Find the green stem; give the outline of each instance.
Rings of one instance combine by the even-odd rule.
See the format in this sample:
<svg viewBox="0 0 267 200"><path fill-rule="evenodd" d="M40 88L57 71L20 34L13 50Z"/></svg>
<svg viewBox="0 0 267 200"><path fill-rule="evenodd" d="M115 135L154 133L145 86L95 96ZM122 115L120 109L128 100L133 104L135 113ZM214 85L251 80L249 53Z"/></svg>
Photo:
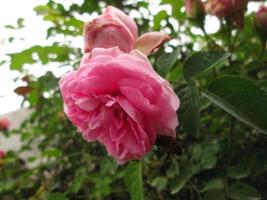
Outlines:
<svg viewBox="0 0 267 200"><path fill-rule="evenodd" d="M229 60L230 66L232 62L232 59L233 48L232 33L232 24L230 20L226 19L226 24L227 28L226 26L227 34L227 43L229 54L230 52Z"/></svg>
<svg viewBox="0 0 267 200"><path fill-rule="evenodd" d="M266 39L262 41L262 49L260 54L258 60L262 60L263 56L264 55L266 51L267 39Z"/></svg>

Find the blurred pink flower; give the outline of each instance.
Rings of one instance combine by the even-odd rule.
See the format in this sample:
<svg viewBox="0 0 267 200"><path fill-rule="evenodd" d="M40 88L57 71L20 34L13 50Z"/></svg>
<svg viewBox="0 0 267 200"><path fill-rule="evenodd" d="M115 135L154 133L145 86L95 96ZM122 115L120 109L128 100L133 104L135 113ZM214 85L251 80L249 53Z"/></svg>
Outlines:
<svg viewBox="0 0 267 200"><path fill-rule="evenodd" d="M2 150L0 150L0 159L5 157L6 156L6 152Z"/></svg>
<svg viewBox="0 0 267 200"><path fill-rule="evenodd" d="M221 18L223 17L231 21L239 28L243 28L244 20L244 14L247 7L248 1L249 0L208 0L205 4L205 6L206 12L217 16L217 17Z"/></svg>
<svg viewBox="0 0 267 200"><path fill-rule="evenodd" d="M105 146L109 154L115 158L122 164L130 160L139 159L143 157L148 151L150 151L156 140L157 135L164 135L172 137L176 137L175 129L178 125L176 112L179 106L179 100L169 83L158 75L153 69L149 61L144 54L137 50L134 50L129 53L124 53L117 47L107 49L101 48L94 48L91 52L84 55L79 69L71 72L64 76L59 83L64 102L64 109L68 117L78 128L86 141L98 141Z"/></svg>
<svg viewBox="0 0 267 200"><path fill-rule="evenodd" d="M0 118L0 132L2 130L6 130L10 127L10 123L9 119L5 118Z"/></svg>
<svg viewBox="0 0 267 200"><path fill-rule="evenodd" d="M267 7L265 6L261 6L257 12L256 11L255 18L255 23L256 27L260 29L260 30L267 31Z"/></svg>
<svg viewBox="0 0 267 200"><path fill-rule="evenodd" d="M84 27L84 50L86 53L92 51L93 48L109 48L118 46L121 51L128 52L132 51L135 48L140 49L144 54L148 55L154 52L159 46L162 43L169 39L169 36L163 33L154 33L156 32L147 33L139 38L138 37L138 32L136 23L128 16L120 10L112 6L108 6L102 15L90 22L87 22ZM150 41L149 43L145 43L146 39Z"/></svg>
<svg viewBox="0 0 267 200"><path fill-rule="evenodd" d="M204 6L201 0L186 0L185 5L187 16L190 18L197 18L204 14Z"/></svg>

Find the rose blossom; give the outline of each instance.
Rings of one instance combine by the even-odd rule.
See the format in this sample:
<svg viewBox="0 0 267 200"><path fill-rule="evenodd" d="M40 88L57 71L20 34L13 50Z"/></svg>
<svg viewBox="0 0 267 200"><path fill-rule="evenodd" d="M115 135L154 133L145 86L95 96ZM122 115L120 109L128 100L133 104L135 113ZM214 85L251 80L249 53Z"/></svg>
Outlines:
<svg viewBox="0 0 267 200"><path fill-rule="evenodd" d="M186 12L187 16L190 18L197 18L204 14L204 6L201 0L186 0L185 4Z"/></svg>
<svg viewBox="0 0 267 200"><path fill-rule="evenodd" d="M0 121L0 131L3 130L7 130L10 126L10 121L6 118L1 118Z"/></svg>
<svg viewBox="0 0 267 200"><path fill-rule="evenodd" d="M113 47L118 46L120 50L125 52L129 52L136 48L140 50L147 55L152 53L158 48L160 44L169 39L169 36L163 33L157 32L153 32L147 33L138 38L138 32L136 23L128 16L120 10L112 6L108 6L102 15L90 22L87 22L84 27L84 52L90 52L94 48L109 48ZM148 40L151 42L143 42Z"/></svg>
<svg viewBox="0 0 267 200"><path fill-rule="evenodd" d="M255 18L255 24L258 29L265 31L267 31L267 7L265 6L261 6L257 12L256 11Z"/></svg>
<svg viewBox="0 0 267 200"><path fill-rule="evenodd" d="M173 91L169 83L158 75L153 69L149 61L144 54L137 50L126 53L120 51L118 47L108 49L100 48L95 48L91 52L84 55L79 69L71 72L62 78L59 85L64 101L64 109L68 117L78 128L86 141L98 141L103 144L110 155L117 159L119 163L123 164L127 161L141 158L149 151L155 143L157 135L164 135L172 137L176 137L175 129L178 125L176 111L179 106L179 100Z"/></svg>
<svg viewBox="0 0 267 200"><path fill-rule="evenodd" d="M208 0L205 5L206 12L218 16L216 17L222 18L222 17L226 18L234 23L237 27L241 28L243 27L244 19L244 14L247 7L248 1L246 0Z"/></svg>

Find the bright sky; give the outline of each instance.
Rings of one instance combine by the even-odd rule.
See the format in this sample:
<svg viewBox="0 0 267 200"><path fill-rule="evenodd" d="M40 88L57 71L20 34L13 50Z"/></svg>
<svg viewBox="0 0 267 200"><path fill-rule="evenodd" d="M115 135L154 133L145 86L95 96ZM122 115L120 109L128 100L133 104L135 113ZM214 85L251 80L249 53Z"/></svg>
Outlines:
<svg viewBox="0 0 267 200"><path fill-rule="evenodd" d="M43 22L42 17L36 15L32 8L38 5L45 4L47 0L1 0L0 5L0 62L6 58L5 54L17 52L37 44L42 45L47 45L47 41L45 40L47 24ZM13 91L18 85L20 83L14 83L13 79L19 75L19 73L10 71L9 66L5 65L0 67L0 115L5 113L19 109L22 98L16 95ZM20 17L25 19L24 23L26 27L18 31L9 30L3 27L8 24L12 25L16 25L16 20ZM32 66L28 69L34 74L44 74L44 69L40 66L32 67ZM257 10L259 3L249 3L249 11ZM14 37L16 40L11 44L7 41L9 37ZM54 68L52 65L47 67L46 66L45 70ZM213 24L216 25L216 19ZM65 3L67 1L60 1ZM74 0L77 2L80 0ZM24 38L22 39L17 39L19 38Z"/></svg>
<svg viewBox="0 0 267 200"><path fill-rule="evenodd" d="M41 17L37 17L33 11L34 6L42 4L46 2L45 0L1 0L0 5L0 62L6 58L5 54L19 51L31 46L35 44L44 44L45 32L46 28ZM13 79L18 76L18 73L9 71L9 66L0 66L0 114L19 109L22 98L16 95L13 91L16 86ZM19 17L25 18L24 24L27 27L19 31L9 30L3 27L6 25L16 25L16 22ZM21 38L25 39L23 40L17 39L11 44L7 41L9 37Z"/></svg>

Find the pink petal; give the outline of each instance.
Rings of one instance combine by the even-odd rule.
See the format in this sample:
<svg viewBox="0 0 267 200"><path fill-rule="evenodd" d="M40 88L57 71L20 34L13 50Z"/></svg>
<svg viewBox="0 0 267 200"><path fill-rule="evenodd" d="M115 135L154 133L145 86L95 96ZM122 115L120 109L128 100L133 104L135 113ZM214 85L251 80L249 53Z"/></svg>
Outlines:
<svg viewBox="0 0 267 200"><path fill-rule="evenodd" d="M138 38L135 44L135 49L137 49L143 53L147 55L149 55L156 51L160 46L162 43L170 39L170 38L167 34L159 32L150 32L144 34Z"/></svg>

